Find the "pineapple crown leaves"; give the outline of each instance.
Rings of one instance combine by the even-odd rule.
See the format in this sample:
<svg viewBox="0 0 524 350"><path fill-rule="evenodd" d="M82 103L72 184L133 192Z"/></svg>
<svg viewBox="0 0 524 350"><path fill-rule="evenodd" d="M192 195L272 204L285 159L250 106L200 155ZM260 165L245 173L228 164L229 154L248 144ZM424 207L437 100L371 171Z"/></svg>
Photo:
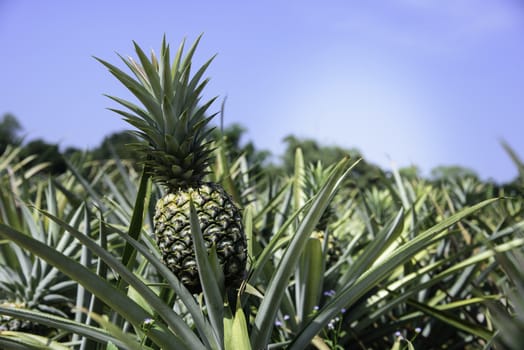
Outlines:
<svg viewBox="0 0 524 350"><path fill-rule="evenodd" d="M152 52L150 59L135 41L133 43L138 59L120 57L134 76L128 74L112 64L95 57L101 63L135 96L142 106L115 96L105 95L126 109L108 109L122 116L124 120L136 128L133 132L141 141L131 146L144 156L142 160L155 180L170 188L174 188L198 182L208 173L207 168L212 158L210 142L205 142L213 129L206 126L217 113L207 116L208 109L216 99L215 97L201 104L201 95L209 80L203 77L215 55L205 63L191 76L192 59L201 37L200 35L184 56L185 40L181 44L171 64L170 49L164 35L159 56Z"/></svg>
<svg viewBox="0 0 524 350"><path fill-rule="evenodd" d="M325 167L320 160L315 163L311 163L305 170L304 177L304 181L306 190L310 196L315 194L321 187L325 181L328 177L334 166L332 165Z"/></svg>
<svg viewBox="0 0 524 350"><path fill-rule="evenodd" d="M328 166L324 166L321 161L317 161L319 162L309 164L309 166L305 168L305 173L303 174L305 190L306 193L309 198L313 197L321 188L324 184L327 179L334 168L334 164ZM317 224L316 229L322 231L324 231L327 227L329 222L335 217L335 213L334 209L332 205L328 205L325 211Z"/></svg>

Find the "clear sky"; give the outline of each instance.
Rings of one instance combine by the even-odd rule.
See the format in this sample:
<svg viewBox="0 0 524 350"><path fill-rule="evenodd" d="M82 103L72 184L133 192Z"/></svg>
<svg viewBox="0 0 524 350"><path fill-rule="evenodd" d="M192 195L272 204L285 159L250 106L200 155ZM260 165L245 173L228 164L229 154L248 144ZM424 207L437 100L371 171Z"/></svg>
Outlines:
<svg viewBox="0 0 524 350"><path fill-rule="evenodd" d="M127 128L118 116L104 109L114 105L102 93L125 97L130 96L92 55L118 64L116 53L133 56L132 39L147 50L158 49L164 32L174 50L184 36L191 42L201 33L205 33L197 55L197 64L218 53L208 73L212 78L207 95L227 96L225 125L237 122L248 128L247 136L260 149L269 149L277 155L285 148L282 140L286 135L313 138L324 144L360 149L367 160L389 168L392 161L399 166L418 165L426 174L437 165L460 165L474 169L482 178L508 182L518 173L498 142L503 138L524 158L524 8L519 0L508 0L276 1L34 1L0 0L0 116L10 111L20 120L29 139L43 138L47 141L83 148L96 147L107 134Z"/></svg>

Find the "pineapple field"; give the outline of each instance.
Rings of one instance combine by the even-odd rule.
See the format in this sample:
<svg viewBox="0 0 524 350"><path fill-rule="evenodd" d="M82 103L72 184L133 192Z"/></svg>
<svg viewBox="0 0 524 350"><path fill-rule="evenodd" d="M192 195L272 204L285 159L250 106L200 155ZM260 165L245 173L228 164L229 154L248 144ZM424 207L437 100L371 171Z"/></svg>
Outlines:
<svg viewBox="0 0 524 350"><path fill-rule="evenodd" d="M239 145L233 134L211 126L222 116L216 97L205 101L206 71L212 58L199 67L191 66L199 42L172 51L164 38L158 54L148 55L135 43L136 58L121 58L128 72L103 59L96 58L134 97L130 100L108 94L109 99L121 107L110 109L129 124L131 142L120 150L109 146L109 157L95 157L94 153L76 152L65 156L62 171L50 171L51 164L15 145L7 145L0 155L0 349L218 349L523 349L524 313L524 165L510 145L502 144L520 174L510 185L483 181L466 171L428 179L409 169L383 171L355 155L335 151L318 161L296 139L290 138L286 166L265 166L263 153Z"/></svg>

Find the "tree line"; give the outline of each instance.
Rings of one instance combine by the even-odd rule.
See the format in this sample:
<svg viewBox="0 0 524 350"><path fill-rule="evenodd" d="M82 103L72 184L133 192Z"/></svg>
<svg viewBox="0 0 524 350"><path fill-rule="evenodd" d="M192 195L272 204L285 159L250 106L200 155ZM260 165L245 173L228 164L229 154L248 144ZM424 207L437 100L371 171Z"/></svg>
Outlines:
<svg viewBox="0 0 524 350"><path fill-rule="evenodd" d="M133 134L127 131L115 132L105 137L98 146L88 150L84 150L74 147L67 147L62 150L59 144L48 142L41 138L26 140L23 134L23 128L20 122L13 114L7 113L0 120L0 155L10 146L21 147L20 157L35 156L28 166L44 162L50 164L46 171L52 174L60 174L67 170L67 159L77 154L84 154L88 159L101 161L117 157L121 159L134 160L138 159L132 148L127 146L137 141ZM276 159L269 151L257 149L252 141L244 139L247 130L238 124L233 124L221 130L217 128L213 131L215 138L224 140L229 154L232 160L244 154L250 166L256 168L258 172L266 172L276 175L288 174L293 171L295 151L298 147L302 148L305 164L314 163L321 159L324 164L332 164L347 155L354 159L362 158L359 150L354 148L350 149L337 146L321 145L315 140L307 138L301 138L291 135L284 138L285 149L282 155ZM358 186L363 186L378 181L385 176L392 175L379 167L362 159L358 166L352 172L352 177ZM478 176L473 170L460 166L450 166L444 165L433 168L428 179L434 181L441 181L445 179L470 177L478 181ZM404 176L410 178L420 177L420 172L416 165L400 169L400 173ZM518 185L522 180L520 176L507 185Z"/></svg>

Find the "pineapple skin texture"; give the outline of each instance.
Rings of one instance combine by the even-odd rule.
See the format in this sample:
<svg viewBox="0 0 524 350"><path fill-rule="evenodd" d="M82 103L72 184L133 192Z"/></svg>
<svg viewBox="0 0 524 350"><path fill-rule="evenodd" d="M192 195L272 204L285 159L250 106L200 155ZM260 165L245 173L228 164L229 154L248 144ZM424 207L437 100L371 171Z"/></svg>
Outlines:
<svg viewBox="0 0 524 350"><path fill-rule="evenodd" d="M201 287L191 233L190 216L190 198L196 210L204 240L208 250L215 244L220 265L224 274L226 287L236 288L244 278L247 259L247 244L242 223L242 218L240 210L221 186L215 183L203 182L194 186L190 186L168 193L157 202L154 219L154 229L156 240L160 250L164 264L177 276L190 292L195 293L201 292Z"/></svg>

